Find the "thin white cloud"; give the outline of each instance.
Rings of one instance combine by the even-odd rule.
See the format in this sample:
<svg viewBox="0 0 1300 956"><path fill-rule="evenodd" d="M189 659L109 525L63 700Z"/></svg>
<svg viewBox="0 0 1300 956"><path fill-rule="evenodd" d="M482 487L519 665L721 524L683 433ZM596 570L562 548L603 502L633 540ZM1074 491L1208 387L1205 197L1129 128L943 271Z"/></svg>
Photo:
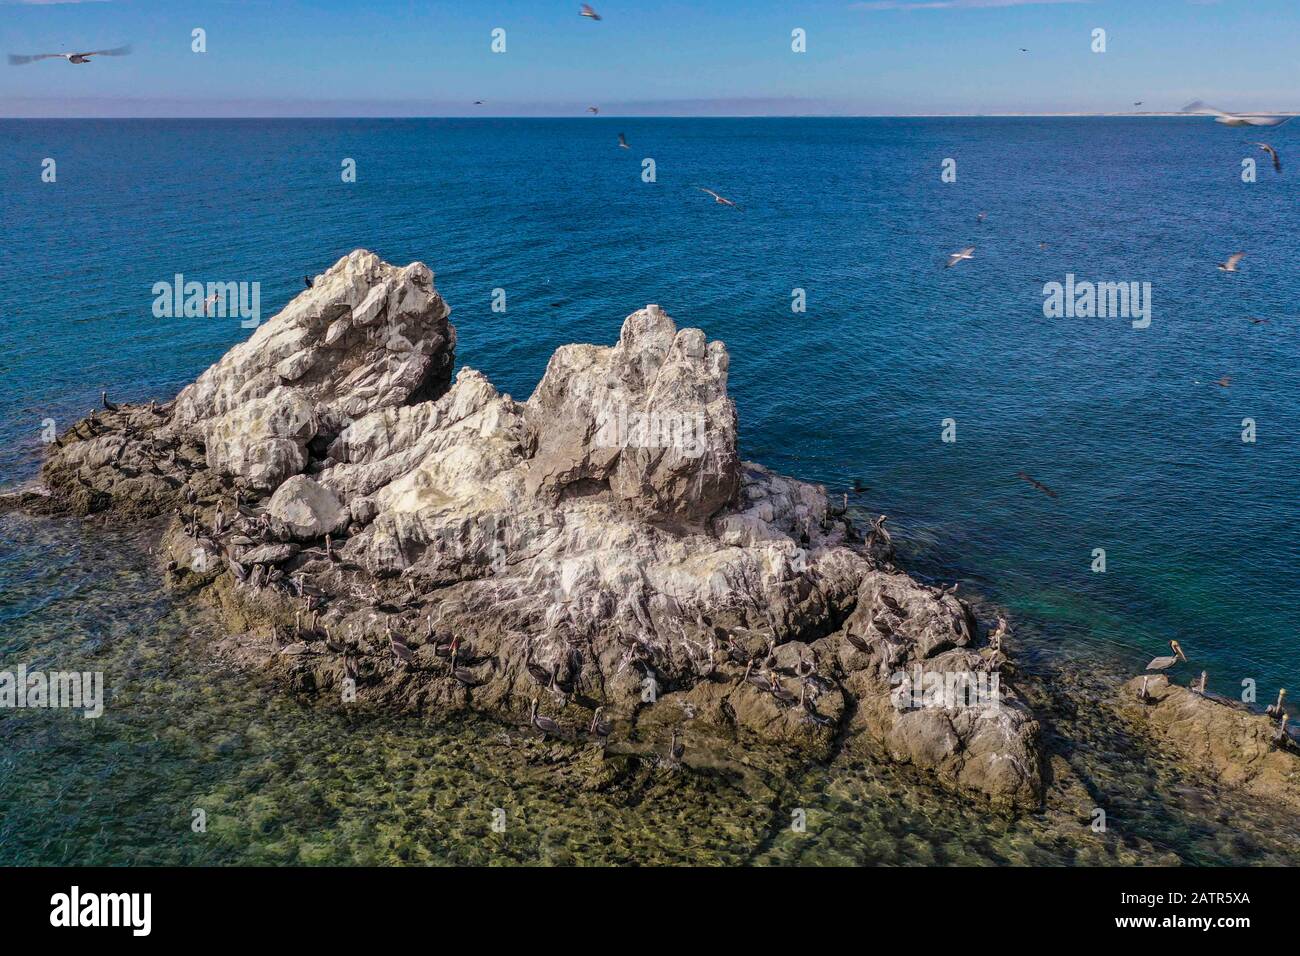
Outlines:
<svg viewBox="0 0 1300 956"><path fill-rule="evenodd" d="M870 0L852 4L853 9L880 11L885 10L956 9L1001 8L1036 5L1087 3L1091 0Z"/></svg>

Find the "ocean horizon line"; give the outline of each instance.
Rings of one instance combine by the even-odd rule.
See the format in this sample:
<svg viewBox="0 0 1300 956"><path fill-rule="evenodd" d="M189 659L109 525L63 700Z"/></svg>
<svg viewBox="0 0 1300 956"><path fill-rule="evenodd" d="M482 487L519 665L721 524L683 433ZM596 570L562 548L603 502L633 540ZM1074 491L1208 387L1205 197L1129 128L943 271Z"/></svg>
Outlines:
<svg viewBox="0 0 1300 956"><path fill-rule="evenodd" d="M362 120L572 120L576 122L589 122L605 119L738 120L865 119L985 119L1018 118L1037 119L1096 118L1100 119L1169 118L1206 119L1205 113L1173 112L1012 112L956 113L766 114L712 114L708 115L669 113L658 114L612 113L597 117L568 114L522 114L512 113L389 115L350 114L218 115L144 115L108 116L91 114L70 116L0 115L0 121L165 121L203 121ZM1271 111L1266 113L1242 114L1287 117L1300 116L1300 112Z"/></svg>

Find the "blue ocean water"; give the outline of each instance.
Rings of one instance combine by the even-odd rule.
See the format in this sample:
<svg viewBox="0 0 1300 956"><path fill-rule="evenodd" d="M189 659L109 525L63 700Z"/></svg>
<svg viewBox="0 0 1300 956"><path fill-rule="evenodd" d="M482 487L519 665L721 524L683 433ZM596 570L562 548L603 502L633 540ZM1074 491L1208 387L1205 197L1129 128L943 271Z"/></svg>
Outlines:
<svg viewBox="0 0 1300 956"><path fill-rule="evenodd" d="M559 344L614 341L624 316L651 301L729 346L744 457L841 491L863 481L858 506L889 515L914 569L964 580L1040 633L1036 653L1134 670L1177 637L1212 688L1231 695L1253 678L1263 699L1300 682L1294 627L1300 530L1300 278L1292 250L1300 221L1297 173L1275 174L1246 133L1195 118L779 119L588 119L584 120L236 121L0 121L0 485L35 475L42 419L65 426L96 403L101 387L119 399L167 398L249 333L234 319L154 319L151 286L178 273L203 281L260 281L265 317L300 291L303 280L359 246L395 263L428 262L459 330L458 364L476 367L518 398L527 397ZM1126 319L1044 318L1043 283L1081 280L1152 283L1151 327L1135 330ZM1300 133L1296 124L1267 132L1287 161ZM1214 268L1237 249L1248 253L1236 275ZM945 270L946 254L971 244L975 258ZM1053 500L1015 477L1023 470L1059 493ZM1241 160L1259 158L1258 182L1241 181ZM698 184L741 203L740 210L715 205ZM57 183L41 182L44 158L57 160ZM491 311L493 289L507 290L507 312ZM957 182L940 181L944 159L956 159ZM343 159L356 160L357 182L341 181ZM1095 548L1106 549L1107 572L1091 571ZM807 312L791 311L794 289L806 290ZM944 419L956 420L956 442L941 441ZM1255 421L1257 441L1242 442L1243 419ZM642 181L645 158L654 159L657 182ZM18 562L10 539L0 561Z"/></svg>

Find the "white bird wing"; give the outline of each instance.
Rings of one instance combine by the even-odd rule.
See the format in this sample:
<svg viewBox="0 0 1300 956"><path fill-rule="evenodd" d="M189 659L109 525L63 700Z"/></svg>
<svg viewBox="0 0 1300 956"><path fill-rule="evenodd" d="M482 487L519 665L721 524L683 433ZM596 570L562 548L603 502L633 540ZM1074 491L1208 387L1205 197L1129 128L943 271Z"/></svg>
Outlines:
<svg viewBox="0 0 1300 956"><path fill-rule="evenodd" d="M98 55L107 56L121 56L131 54L131 45L126 45L120 47L75 54L79 56L94 56Z"/></svg>
<svg viewBox="0 0 1300 956"><path fill-rule="evenodd" d="M1209 114L1236 119L1238 118L1233 114L1226 113L1211 106L1202 101L1196 100L1182 108L1182 112Z"/></svg>
<svg viewBox="0 0 1300 956"><path fill-rule="evenodd" d="M47 54L29 55L20 55L10 54L7 59L11 65L20 65L40 60L51 58L62 58L66 55L57 53L45 53Z"/></svg>
<svg viewBox="0 0 1300 956"><path fill-rule="evenodd" d="M1246 253L1244 252L1237 252L1229 256L1226 264L1230 270L1235 268L1241 260L1245 257Z"/></svg>

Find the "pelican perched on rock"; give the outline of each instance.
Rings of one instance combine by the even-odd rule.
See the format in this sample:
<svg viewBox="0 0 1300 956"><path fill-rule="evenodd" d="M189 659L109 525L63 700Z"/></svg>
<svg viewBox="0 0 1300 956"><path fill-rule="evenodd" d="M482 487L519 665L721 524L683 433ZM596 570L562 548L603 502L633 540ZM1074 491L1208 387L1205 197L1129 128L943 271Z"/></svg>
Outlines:
<svg viewBox="0 0 1300 956"><path fill-rule="evenodd" d="M751 660L747 665L744 677L745 680L760 690L766 692L771 692L773 684L761 674L752 672L755 663Z"/></svg>
<svg viewBox="0 0 1300 956"><path fill-rule="evenodd" d="M606 738L610 735L612 728L611 722L599 720L604 707L597 707L594 712L589 727L589 734L594 737L602 739Z"/></svg>
<svg viewBox="0 0 1300 956"><path fill-rule="evenodd" d="M1275 704L1269 705L1266 709L1266 713L1270 716L1276 717L1282 714L1282 710L1287 691L1284 688L1279 690L1278 698Z"/></svg>
<svg viewBox="0 0 1300 956"><path fill-rule="evenodd" d="M560 725L555 721L538 713L538 700L534 697L531 702L530 720L533 725L545 735L554 735L560 732Z"/></svg>
<svg viewBox="0 0 1300 956"><path fill-rule="evenodd" d="M109 401L106 390L102 390L101 393L101 401L104 408L109 411L117 411L118 407L116 404Z"/></svg>
<svg viewBox="0 0 1300 956"><path fill-rule="evenodd" d="M97 56L123 56L131 53L131 47L128 45L120 47L97 51L48 53L32 55L21 55L9 54L8 59L10 65L22 65L40 60L57 58L66 60L72 64L86 64L90 62L90 58Z"/></svg>
<svg viewBox="0 0 1300 956"><path fill-rule="evenodd" d="M1183 112L1201 113L1215 116L1216 122L1231 126L1243 126L1274 127L1282 125L1289 121L1292 117L1286 116L1231 114L1212 107L1200 100L1191 103L1183 108Z"/></svg>
<svg viewBox="0 0 1300 956"><path fill-rule="evenodd" d="M684 751L684 743L679 743L676 728L672 732L667 754L668 759L672 764L676 765L680 764Z"/></svg>
<svg viewBox="0 0 1300 956"><path fill-rule="evenodd" d="M414 659L414 653L406 643L394 635L390 630L388 634L390 642L390 646L396 660L402 663L408 663Z"/></svg>
<svg viewBox="0 0 1300 956"><path fill-rule="evenodd" d="M1280 716L1278 728L1273 739L1274 745L1281 748L1285 748L1289 743L1289 736L1287 730L1287 724L1290 716L1284 712Z"/></svg>
<svg viewBox="0 0 1300 956"><path fill-rule="evenodd" d="M771 692L776 699L784 704L792 704L798 699L795 695L782 686L779 679L774 678L771 685Z"/></svg>
<svg viewBox="0 0 1300 956"><path fill-rule="evenodd" d="M1171 640L1170 645L1174 652L1174 655L1156 657L1147 665L1146 670L1150 671L1155 670L1164 670L1170 668L1180 661L1186 662L1187 660L1179 644L1176 640Z"/></svg>

